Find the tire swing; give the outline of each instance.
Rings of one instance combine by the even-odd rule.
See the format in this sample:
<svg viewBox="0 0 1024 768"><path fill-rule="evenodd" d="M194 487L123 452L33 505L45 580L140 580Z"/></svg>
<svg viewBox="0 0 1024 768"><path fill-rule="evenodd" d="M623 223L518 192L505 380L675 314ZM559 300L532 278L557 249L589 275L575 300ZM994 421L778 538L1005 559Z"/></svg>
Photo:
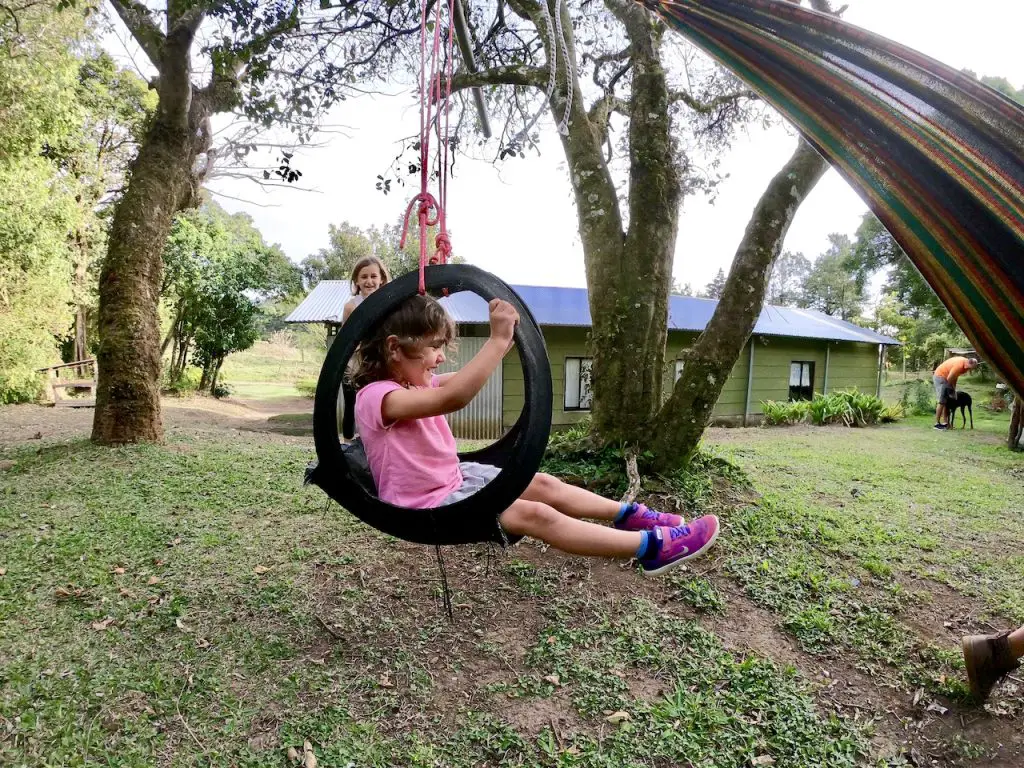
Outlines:
<svg viewBox="0 0 1024 768"><path fill-rule="evenodd" d="M420 89L420 190L407 207L401 247L414 209L419 223L420 268L382 286L363 301L342 327L325 359L318 382L314 406L314 438L318 460L307 469L306 482L312 482L363 522L385 533L410 542L436 546L443 578L445 573L439 546L484 542L511 543L496 519L525 491L539 467L549 437L552 411L552 380L543 336L535 318L514 290L497 277L474 266L447 264L451 245L446 226L448 159L448 101L451 90L454 33L452 23L459 25L453 1L436 3L432 46L428 44L428 2L422 3ZM416 294L450 294L469 290L487 302L496 298L512 303L521 318L513 335L524 373L525 405L513 428L495 443L478 451L458 455L460 460L499 466L500 473L473 495L449 505L427 509L408 509L383 502L379 496L360 440L342 445L338 435L338 398L349 362L360 343L404 302ZM437 130L439 200L428 191L431 130ZM446 5L449 12L446 61L441 61L442 10ZM436 252L431 258L427 251L428 227L437 225ZM345 397L345 410L354 409L354 397ZM352 424L351 412L347 412L345 422ZM446 607L452 616L446 588Z"/></svg>
<svg viewBox="0 0 1024 768"><path fill-rule="evenodd" d="M484 542L513 543L520 537L507 537L496 518L521 496L538 470L549 437L552 411L552 387L550 367L542 333L531 312L513 290L496 276L467 264L444 264L426 267L422 273L426 289L430 293L472 291L486 301L496 298L512 303L521 317L513 336L524 374L525 404L515 426L496 442L478 451L458 455L461 460L493 465L502 468L497 477L471 496L449 505L427 509L407 509L379 500L360 439L343 445L338 437L338 396L348 363L360 342L401 304L420 291L420 274L413 271L382 287L366 298L335 338L321 370L314 402L314 438L318 462L307 471L307 478L363 522L387 534L411 542L435 546Z"/></svg>

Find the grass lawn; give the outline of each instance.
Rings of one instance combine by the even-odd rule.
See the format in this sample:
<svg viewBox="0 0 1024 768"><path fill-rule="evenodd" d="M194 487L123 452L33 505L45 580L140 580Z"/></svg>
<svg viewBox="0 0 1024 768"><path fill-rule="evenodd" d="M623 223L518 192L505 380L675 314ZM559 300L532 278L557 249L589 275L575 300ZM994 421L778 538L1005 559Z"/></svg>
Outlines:
<svg viewBox="0 0 1024 768"><path fill-rule="evenodd" d="M435 552L381 536L300 482L312 441L275 432L174 428L166 445L99 449L84 441L28 440L0 448L0 764L35 766L286 766L286 750L308 741L321 766L700 766L1020 766L1024 761L1019 679L1008 681L984 710L965 703L958 635L1024 622L1024 459L1004 449L997 419L971 432L937 433L922 418L870 431L813 427L711 431L709 445L740 468L712 487L703 476L668 483L691 513L714 508L726 526L715 555L660 580L642 580L627 564L567 557L528 541L501 555L484 546L449 549L444 557L455 610L454 624L444 614Z"/></svg>
<svg viewBox="0 0 1024 768"><path fill-rule="evenodd" d="M291 384L302 379L316 379L319 375L324 356L292 347L260 341L249 350L233 353L226 358L222 370L222 378L233 387L235 382L268 382L282 384Z"/></svg>

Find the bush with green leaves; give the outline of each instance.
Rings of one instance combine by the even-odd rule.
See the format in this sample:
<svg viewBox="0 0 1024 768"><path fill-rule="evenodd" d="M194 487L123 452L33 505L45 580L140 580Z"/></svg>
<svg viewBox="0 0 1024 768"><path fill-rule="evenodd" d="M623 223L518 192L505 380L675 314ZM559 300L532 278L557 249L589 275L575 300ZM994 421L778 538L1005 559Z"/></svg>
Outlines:
<svg viewBox="0 0 1024 768"><path fill-rule="evenodd" d="M762 411L764 418L763 423L768 426L790 425L800 423L807 419L810 407L810 401L799 401L781 402L768 400L761 403Z"/></svg>
<svg viewBox="0 0 1024 768"><path fill-rule="evenodd" d="M179 372L172 371L165 369L162 375L161 390L163 394L174 396L183 396L195 393L198 389L201 376L201 370L191 367Z"/></svg>
<svg viewBox="0 0 1024 768"><path fill-rule="evenodd" d="M317 387L317 380L312 378L307 378L305 379L301 379L295 382L294 386L303 397L314 399Z"/></svg>
<svg viewBox="0 0 1024 768"><path fill-rule="evenodd" d="M811 401L798 401L786 402L762 401L763 423L768 426L795 424L807 422L820 426L838 424L853 427L860 427L896 421L906 416L906 408L902 405L887 407L879 397L852 389L824 394L816 393Z"/></svg>
<svg viewBox="0 0 1024 768"><path fill-rule="evenodd" d="M907 384L904 388L899 402L905 412L914 415L927 415L934 412L936 404L932 386L925 380L917 379Z"/></svg>

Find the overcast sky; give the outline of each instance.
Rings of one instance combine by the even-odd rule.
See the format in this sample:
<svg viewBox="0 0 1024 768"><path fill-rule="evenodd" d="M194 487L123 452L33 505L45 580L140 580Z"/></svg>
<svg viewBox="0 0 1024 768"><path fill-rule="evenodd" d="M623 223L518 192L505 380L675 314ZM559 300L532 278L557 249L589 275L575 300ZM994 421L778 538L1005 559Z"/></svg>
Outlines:
<svg viewBox="0 0 1024 768"><path fill-rule="evenodd" d="M299 152L292 162L303 171L302 185L316 191L267 190L236 180L216 180L211 187L226 210L248 212L269 242L277 242L295 262L327 245L327 224L346 221L361 227L391 223L403 212L411 190L407 186L385 197L373 189L377 174L385 171L400 149L400 140L418 130L418 115L413 94L396 88L394 97L364 97L342 103L330 120L346 126L344 133L320 137L327 145ZM456 253L512 283L585 287L583 258L569 182L560 146L549 123L541 143L542 155L495 165L485 161L460 159L449 192L449 221ZM1024 62L1020 37L1024 24L1024 1L1008 0L850 0L844 19L923 52L954 67L1007 77L1016 87L1024 87ZM770 130L750 129L724 158L720 171L729 174L712 206L701 196L688 197L682 209L674 270L677 281L701 288L721 267L727 270L757 198L795 148L795 137L781 125ZM831 170L801 207L784 246L813 258L826 248L829 232L853 233L867 207L835 172ZM112 42L111 51L124 54L124 47Z"/></svg>

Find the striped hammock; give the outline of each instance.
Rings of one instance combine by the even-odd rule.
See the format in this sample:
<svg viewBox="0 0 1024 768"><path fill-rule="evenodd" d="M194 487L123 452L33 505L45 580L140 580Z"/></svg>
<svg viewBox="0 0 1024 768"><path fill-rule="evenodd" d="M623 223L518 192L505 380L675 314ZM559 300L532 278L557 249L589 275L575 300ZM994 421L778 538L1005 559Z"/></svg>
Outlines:
<svg viewBox="0 0 1024 768"><path fill-rule="evenodd" d="M984 357L1019 395L1024 396L1024 109L994 90L922 54L829 16L778 0L637 0L737 75L796 126L804 136L858 192L897 241Z"/></svg>

